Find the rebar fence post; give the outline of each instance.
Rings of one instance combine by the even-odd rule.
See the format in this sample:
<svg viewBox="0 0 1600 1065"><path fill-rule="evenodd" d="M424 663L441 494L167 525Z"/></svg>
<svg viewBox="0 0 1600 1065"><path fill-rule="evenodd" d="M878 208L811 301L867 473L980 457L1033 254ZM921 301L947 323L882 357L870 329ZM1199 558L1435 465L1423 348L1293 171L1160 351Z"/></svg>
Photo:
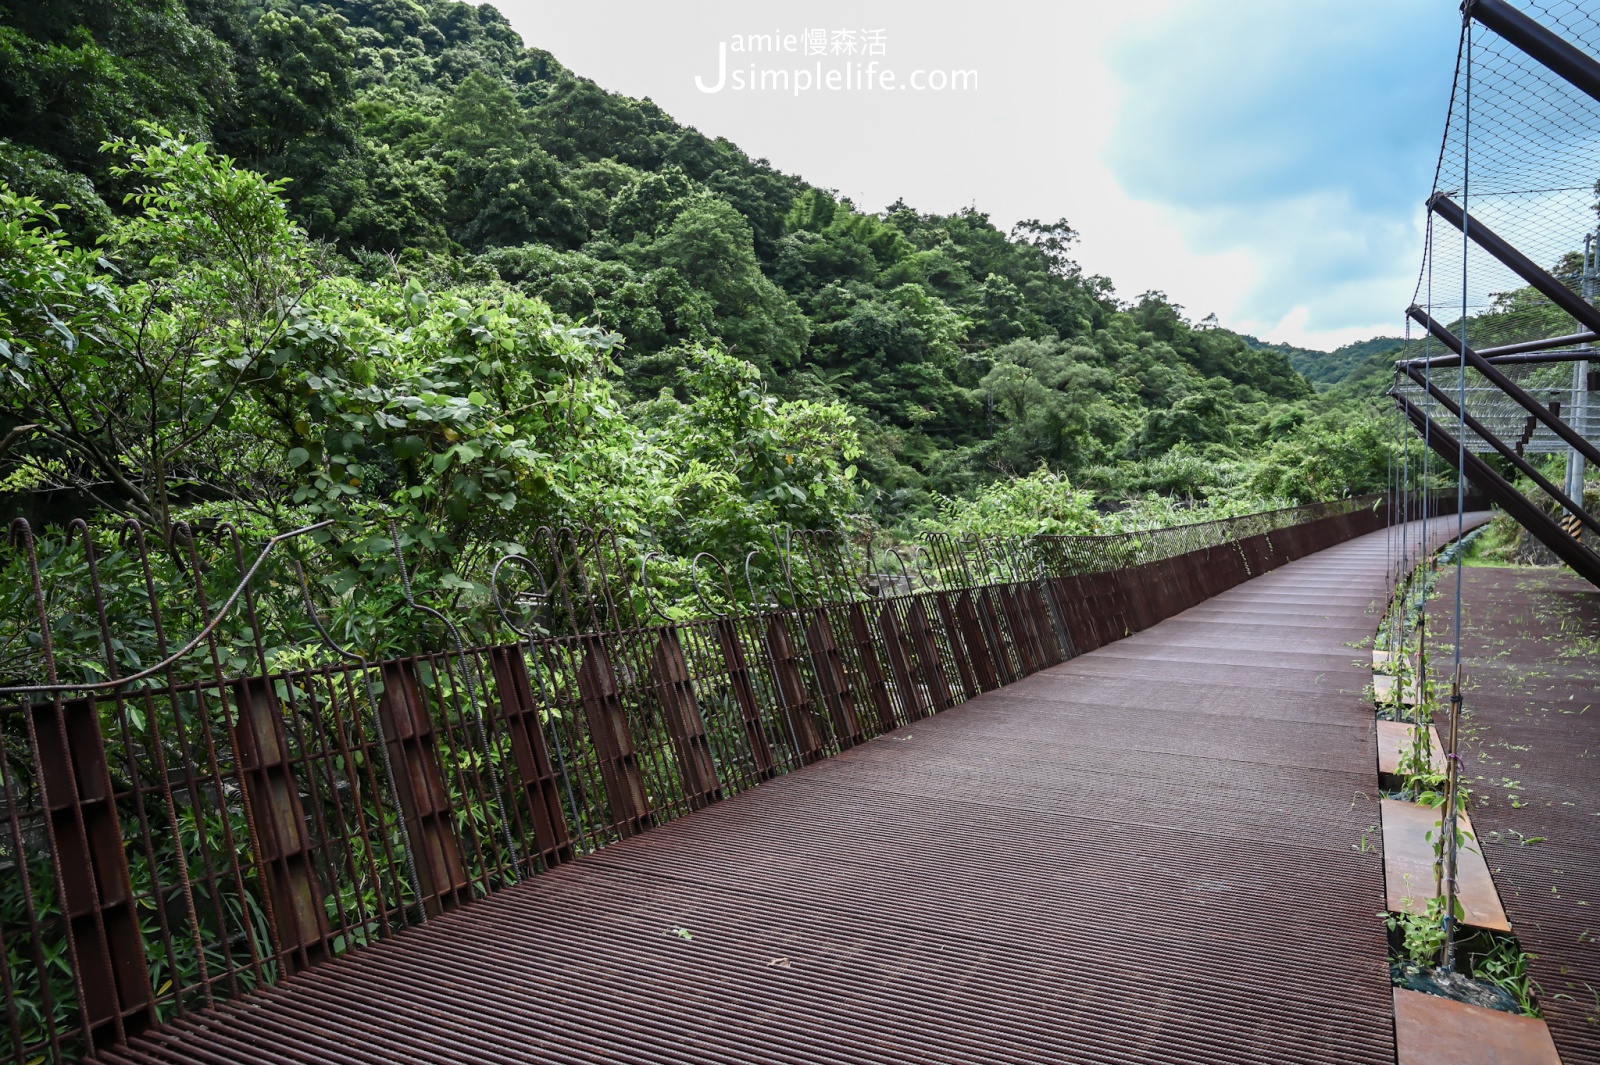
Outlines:
<svg viewBox="0 0 1600 1065"><path fill-rule="evenodd" d="M581 640L581 659L578 671L578 687L611 810L611 819L620 835L630 836L651 827L652 812L630 726L621 700L614 670L604 641L597 634Z"/></svg>
<svg viewBox="0 0 1600 1065"><path fill-rule="evenodd" d="M666 721L687 801L691 809L699 809L722 798L722 792L701 712L695 694L677 630L669 627L662 630L652 651L651 678L657 699Z"/></svg>
<svg viewBox="0 0 1600 1065"><path fill-rule="evenodd" d="M257 677L234 682L233 693L237 717L231 731L259 851L255 857L275 916L276 952L291 972L325 961L330 930L323 890L315 867L319 847L310 830L294 769L281 705L271 680Z"/></svg>
<svg viewBox="0 0 1600 1065"><path fill-rule="evenodd" d="M434 724L417 675L415 663L408 659L385 662L379 667L383 690L379 703L379 716L394 772L393 786L401 804L418 881L414 888L427 916L433 917L471 899L471 890L455 831L453 809L439 757Z"/></svg>
<svg viewBox="0 0 1600 1065"><path fill-rule="evenodd" d="M60 908L78 990L83 1028L90 1046L101 1047L122 1041L156 1022L152 990L103 742L97 705L93 698L61 699L28 705L26 719L36 765Z"/></svg>
<svg viewBox="0 0 1600 1065"><path fill-rule="evenodd" d="M502 717L506 722L520 781L529 810L539 855L546 868L572 859L574 855L568 822L545 741L539 713L529 682L523 649L516 646L501 646L490 649L491 666L499 694Z"/></svg>

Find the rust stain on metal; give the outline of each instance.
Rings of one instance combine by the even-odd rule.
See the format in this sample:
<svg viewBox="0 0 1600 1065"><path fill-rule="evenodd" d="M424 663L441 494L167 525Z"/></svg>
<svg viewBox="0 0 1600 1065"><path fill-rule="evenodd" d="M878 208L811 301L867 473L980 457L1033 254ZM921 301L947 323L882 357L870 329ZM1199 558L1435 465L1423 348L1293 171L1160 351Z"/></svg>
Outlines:
<svg viewBox="0 0 1600 1065"><path fill-rule="evenodd" d="M1563 1065L1544 1020L1502 1012L1395 987L1394 1000L1398 1065Z"/></svg>
<svg viewBox="0 0 1600 1065"><path fill-rule="evenodd" d="M1398 774L1401 760L1411 749L1416 726L1402 721L1380 720L1376 722L1379 757L1379 772L1385 774ZM1434 772L1444 773L1445 755L1436 729L1430 724L1429 729L1431 744L1430 766Z"/></svg>
<svg viewBox="0 0 1600 1065"><path fill-rule="evenodd" d="M1425 914L1428 902L1436 895L1435 846L1440 830L1440 809L1386 798L1381 800L1384 853L1388 905L1391 910ZM1457 820L1466 841L1458 848L1457 893L1467 925L1510 932L1511 928L1469 817L1462 812Z"/></svg>

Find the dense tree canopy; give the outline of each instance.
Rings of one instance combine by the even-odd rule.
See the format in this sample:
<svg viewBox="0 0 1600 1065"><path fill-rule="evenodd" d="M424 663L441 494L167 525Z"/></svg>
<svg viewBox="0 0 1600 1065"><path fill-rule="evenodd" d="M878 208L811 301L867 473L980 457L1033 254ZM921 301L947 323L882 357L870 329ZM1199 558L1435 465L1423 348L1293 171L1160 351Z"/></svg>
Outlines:
<svg viewBox="0 0 1600 1065"><path fill-rule="evenodd" d="M512 535L519 523L565 517L665 526L732 543L771 523L835 524L854 512L899 529L951 519L951 500L1087 491L1091 516L1146 496L1240 507L1366 492L1384 483L1387 439L1358 395L1317 396L1285 351L1185 317L1161 292L1121 301L1109 281L1079 268L1068 222L1027 220L1005 231L978 209L928 213L901 202L873 212L674 121L652 103L609 93L523 42L494 8L439 0L72 0L0 6L0 101L6 349L0 477L11 491L70 484L110 510L165 524L176 510L230 504L282 518L298 508L373 506L435 528L450 551Z"/></svg>

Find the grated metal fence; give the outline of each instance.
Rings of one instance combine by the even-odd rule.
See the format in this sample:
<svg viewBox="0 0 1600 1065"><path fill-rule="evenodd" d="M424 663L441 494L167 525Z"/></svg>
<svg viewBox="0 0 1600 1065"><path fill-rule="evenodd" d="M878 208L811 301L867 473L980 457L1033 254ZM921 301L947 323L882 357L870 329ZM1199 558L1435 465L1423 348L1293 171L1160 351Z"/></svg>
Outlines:
<svg viewBox="0 0 1600 1065"><path fill-rule="evenodd" d="M135 531L104 551L81 525L44 568L26 523L13 525L22 604L35 620L1 632L0 743L0 981L8 1062L70 1061L377 942L548 869L1137 631L1259 573L1403 517L1369 498L1123 537L933 542L922 560L883 574L859 563L842 537L799 533L775 568L787 586L774 595L750 581L756 604L732 607L707 594L705 617L645 622L611 600L627 599L601 575L576 573L495 593L500 638L469 642L446 614L406 593L405 607L445 625L448 648L370 661L335 644L312 607L303 571L271 562L279 536L252 559L227 528L149 549ZM268 649L282 598L267 594L293 571L321 651ZM197 634L180 646L164 607L186 576ZM89 638L100 645L98 665L81 656L64 680L57 643ZM833 578L794 583L797 569Z"/></svg>

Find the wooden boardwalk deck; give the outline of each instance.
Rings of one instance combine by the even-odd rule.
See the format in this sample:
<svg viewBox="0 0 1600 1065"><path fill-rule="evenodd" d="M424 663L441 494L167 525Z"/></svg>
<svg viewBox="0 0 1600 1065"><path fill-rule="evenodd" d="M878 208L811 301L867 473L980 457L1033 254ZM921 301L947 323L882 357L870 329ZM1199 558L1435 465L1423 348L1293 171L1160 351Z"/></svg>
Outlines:
<svg viewBox="0 0 1600 1065"><path fill-rule="evenodd" d="M1393 1012L1382 923L1384 880L1377 842L1376 747L1365 640L1376 629L1386 588L1386 540L1379 532L1286 565L1145 631L577 861L275 987L155 1031L104 1056L114 1062L1132 1062L1393 1063Z"/></svg>
<svg viewBox="0 0 1600 1065"><path fill-rule="evenodd" d="M1600 592L1585 581L1555 569L1466 569L1463 602L1463 668L1469 678L1465 701L1465 774L1473 792L1473 817L1507 915L1523 948L1535 957L1530 969L1540 988L1539 1000L1564 1065L1600 1065ZM1454 573L1447 573L1431 608L1430 628L1447 640L1454 606ZM1447 669L1449 647L1439 647L1435 662Z"/></svg>

